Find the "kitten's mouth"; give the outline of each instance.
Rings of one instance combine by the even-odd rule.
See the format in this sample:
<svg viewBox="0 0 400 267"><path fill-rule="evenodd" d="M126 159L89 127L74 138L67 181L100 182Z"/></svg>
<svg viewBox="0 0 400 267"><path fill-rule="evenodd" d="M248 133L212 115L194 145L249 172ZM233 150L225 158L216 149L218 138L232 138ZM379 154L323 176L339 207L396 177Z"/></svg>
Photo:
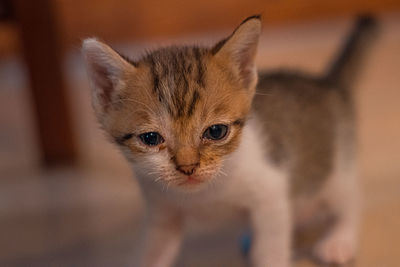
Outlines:
<svg viewBox="0 0 400 267"><path fill-rule="evenodd" d="M204 182L204 181L196 177L192 176L188 176L186 179L178 184L179 186L194 185L200 184Z"/></svg>

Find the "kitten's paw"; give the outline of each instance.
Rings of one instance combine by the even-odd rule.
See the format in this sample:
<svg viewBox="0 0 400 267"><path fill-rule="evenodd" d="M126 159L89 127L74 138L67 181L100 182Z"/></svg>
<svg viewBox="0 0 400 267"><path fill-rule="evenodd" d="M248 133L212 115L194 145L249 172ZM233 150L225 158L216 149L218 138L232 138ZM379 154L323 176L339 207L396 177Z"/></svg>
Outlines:
<svg viewBox="0 0 400 267"><path fill-rule="evenodd" d="M320 260L325 263L332 264L344 264L348 262L354 258L356 247L356 242L352 237L336 233L338 234L333 234L329 235L318 243L314 249L314 255Z"/></svg>

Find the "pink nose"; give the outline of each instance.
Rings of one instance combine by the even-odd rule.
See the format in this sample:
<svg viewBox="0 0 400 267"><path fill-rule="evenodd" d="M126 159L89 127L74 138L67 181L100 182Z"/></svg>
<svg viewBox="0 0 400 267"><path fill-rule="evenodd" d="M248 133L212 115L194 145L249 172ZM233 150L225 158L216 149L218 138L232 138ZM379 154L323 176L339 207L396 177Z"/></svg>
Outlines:
<svg viewBox="0 0 400 267"><path fill-rule="evenodd" d="M197 167L199 166L199 163L194 163L196 164L184 165L177 166L177 170L186 175L192 175Z"/></svg>

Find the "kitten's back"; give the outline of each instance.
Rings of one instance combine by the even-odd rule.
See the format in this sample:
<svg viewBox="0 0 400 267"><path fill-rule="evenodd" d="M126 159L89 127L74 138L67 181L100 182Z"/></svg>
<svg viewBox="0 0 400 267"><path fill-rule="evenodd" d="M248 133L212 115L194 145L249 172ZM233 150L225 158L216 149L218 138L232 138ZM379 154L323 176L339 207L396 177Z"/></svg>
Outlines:
<svg viewBox="0 0 400 267"><path fill-rule="evenodd" d="M353 153L354 125L354 116L352 94L350 88L359 70L360 64L369 44L365 42L371 35L375 26L374 19L364 16L358 19L346 42L326 74L318 77L300 73L285 71L266 73L260 73L259 81L253 106L255 113L263 127L267 140L265 140L269 158L278 165L290 169L293 192L308 192L318 190L333 170L337 150L345 150L350 157ZM345 144L345 147L338 147L338 143Z"/></svg>

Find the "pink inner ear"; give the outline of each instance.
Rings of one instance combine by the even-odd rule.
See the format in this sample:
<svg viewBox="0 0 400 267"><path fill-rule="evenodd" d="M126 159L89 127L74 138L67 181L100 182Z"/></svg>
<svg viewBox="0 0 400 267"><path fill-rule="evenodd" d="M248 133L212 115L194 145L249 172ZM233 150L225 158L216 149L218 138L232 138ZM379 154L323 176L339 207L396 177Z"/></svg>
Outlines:
<svg viewBox="0 0 400 267"><path fill-rule="evenodd" d="M253 82L254 76L254 62L256 47L256 45L252 45L249 47L245 47L247 48L243 50L238 53L239 63L239 68L241 78L245 87L248 87Z"/></svg>
<svg viewBox="0 0 400 267"><path fill-rule="evenodd" d="M110 74L106 66L104 66L97 64L93 64L92 67L93 74L93 79L95 83L96 89L96 93L98 96L104 111L107 111L112 101L112 94L114 89L114 85L110 77Z"/></svg>

